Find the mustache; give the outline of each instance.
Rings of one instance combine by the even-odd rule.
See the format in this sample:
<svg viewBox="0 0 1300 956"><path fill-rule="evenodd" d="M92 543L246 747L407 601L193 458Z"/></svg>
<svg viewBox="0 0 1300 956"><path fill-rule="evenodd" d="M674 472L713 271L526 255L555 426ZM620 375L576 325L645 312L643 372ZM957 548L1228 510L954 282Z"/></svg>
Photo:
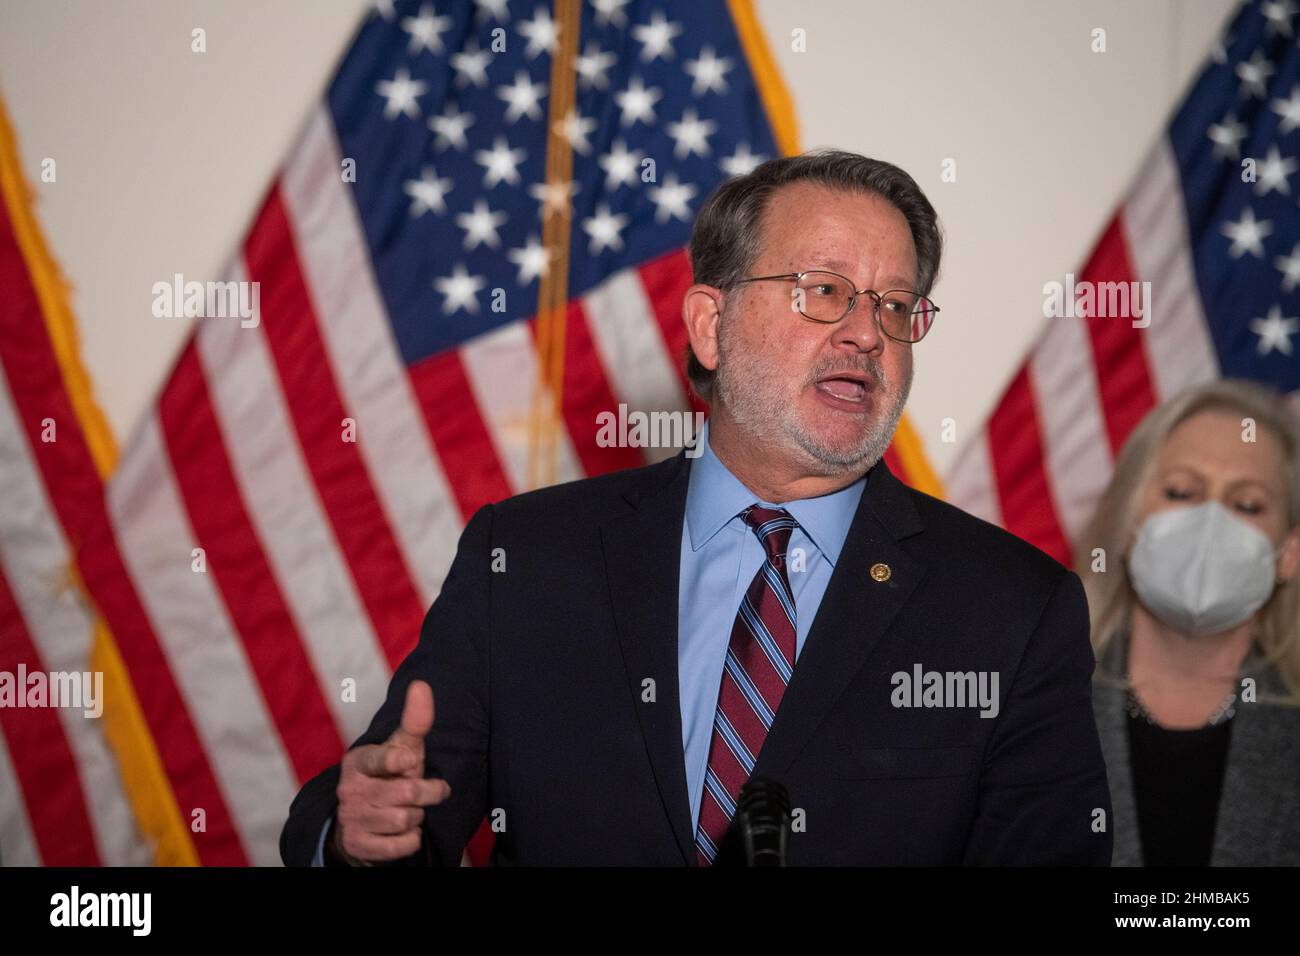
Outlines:
<svg viewBox="0 0 1300 956"><path fill-rule="evenodd" d="M867 375L874 386L888 386L889 382L882 366L879 362L868 357L865 361L857 361L829 360L814 367L806 381L806 385L811 385L824 378L844 372L857 372Z"/></svg>

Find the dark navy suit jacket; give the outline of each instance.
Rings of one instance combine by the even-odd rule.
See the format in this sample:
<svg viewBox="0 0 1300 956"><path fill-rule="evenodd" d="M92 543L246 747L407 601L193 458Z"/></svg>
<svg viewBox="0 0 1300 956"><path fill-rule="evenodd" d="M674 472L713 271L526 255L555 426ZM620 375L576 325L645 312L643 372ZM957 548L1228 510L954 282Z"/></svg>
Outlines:
<svg viewBox="0 0 1300 956"><path fill-rule="evenodd" d="M840 557L754 771L783 783L797 812L788 854L791 865L1109 865L1112 848L1109 789L1091 703L1092 654L1084 592L1076 575L1042 552L1001 529L901 483L882 461L873 468ZM357 744L381 742L397 727L408 681L420 677L434 688L436 721L427 741L426 774L449 780L451 798L425 811L425 849L403 863L453 865L485 815L499 825L492 861L503 865L695 865L679 709L676 643L680 546L690 461L683 453L658 464L530 492L480 509L466 526L443 590L427 614L418 645L396 671L384 703ZM893 674L924 671L998 673L998 716L983 719L978 707L899 707ZM281 840L282 858L291 866L311 863L322 829L336 809L337 764L308 782L294 801ZM725 841L719 864L737 861L735 832Z"/></svg>

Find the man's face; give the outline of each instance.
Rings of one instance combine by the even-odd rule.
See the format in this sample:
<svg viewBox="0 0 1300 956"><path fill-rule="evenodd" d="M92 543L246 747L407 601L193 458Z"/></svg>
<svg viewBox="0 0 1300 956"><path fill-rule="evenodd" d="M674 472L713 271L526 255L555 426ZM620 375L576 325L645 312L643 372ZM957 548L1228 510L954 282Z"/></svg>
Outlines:
<svg viewBox="0 0 1300 956"><path fill-rule="evenodd" d="M852 311L836 325L809 321L792 307L793 281L765 281L740 285L728 295L718 325L717 398L747 437L788 453L792 461L822 473L870 467L885 453L911 388L912 346L884 337L875 321L871 297L860 294ZM906 219L891 203L877 196L831 190L805 182L778 189L764 214L762 248L748 275L759 276L823 269L843 274L860 290L916 289L917 267L915 248Z"/></svg>

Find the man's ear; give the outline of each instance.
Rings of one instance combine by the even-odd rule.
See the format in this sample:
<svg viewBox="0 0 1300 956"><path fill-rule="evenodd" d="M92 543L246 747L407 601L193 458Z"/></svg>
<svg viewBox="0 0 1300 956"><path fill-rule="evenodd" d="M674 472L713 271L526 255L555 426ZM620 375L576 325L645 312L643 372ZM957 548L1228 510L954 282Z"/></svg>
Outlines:
<svg viewBox="0 0 1300 956"><path fill-rule="evenodd" d="M706 369L715 370L718 363L717 328L720 314L724 304L725 294L719 288L703 284L695 284L686 289L682 309L682 318L687 330L691 347L697 359Z"/></svg>

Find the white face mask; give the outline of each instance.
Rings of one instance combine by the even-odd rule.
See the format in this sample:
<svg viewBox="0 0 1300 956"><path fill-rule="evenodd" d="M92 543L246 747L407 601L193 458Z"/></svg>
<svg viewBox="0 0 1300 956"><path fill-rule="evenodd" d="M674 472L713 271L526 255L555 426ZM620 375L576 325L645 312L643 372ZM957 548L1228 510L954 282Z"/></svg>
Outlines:
<svg viewBox="0 0 1300 956"><path fill-rule="evenodd" d="M1135 590L1146 607L1167 624L1187 634L1202 635L1222 631L1245 622L1267 602L1275 586L1277 552L1264 532L1234 515L1216 500L1195 506L1166 509L1149 516L1141 527L1127 564Z"/></svg>

